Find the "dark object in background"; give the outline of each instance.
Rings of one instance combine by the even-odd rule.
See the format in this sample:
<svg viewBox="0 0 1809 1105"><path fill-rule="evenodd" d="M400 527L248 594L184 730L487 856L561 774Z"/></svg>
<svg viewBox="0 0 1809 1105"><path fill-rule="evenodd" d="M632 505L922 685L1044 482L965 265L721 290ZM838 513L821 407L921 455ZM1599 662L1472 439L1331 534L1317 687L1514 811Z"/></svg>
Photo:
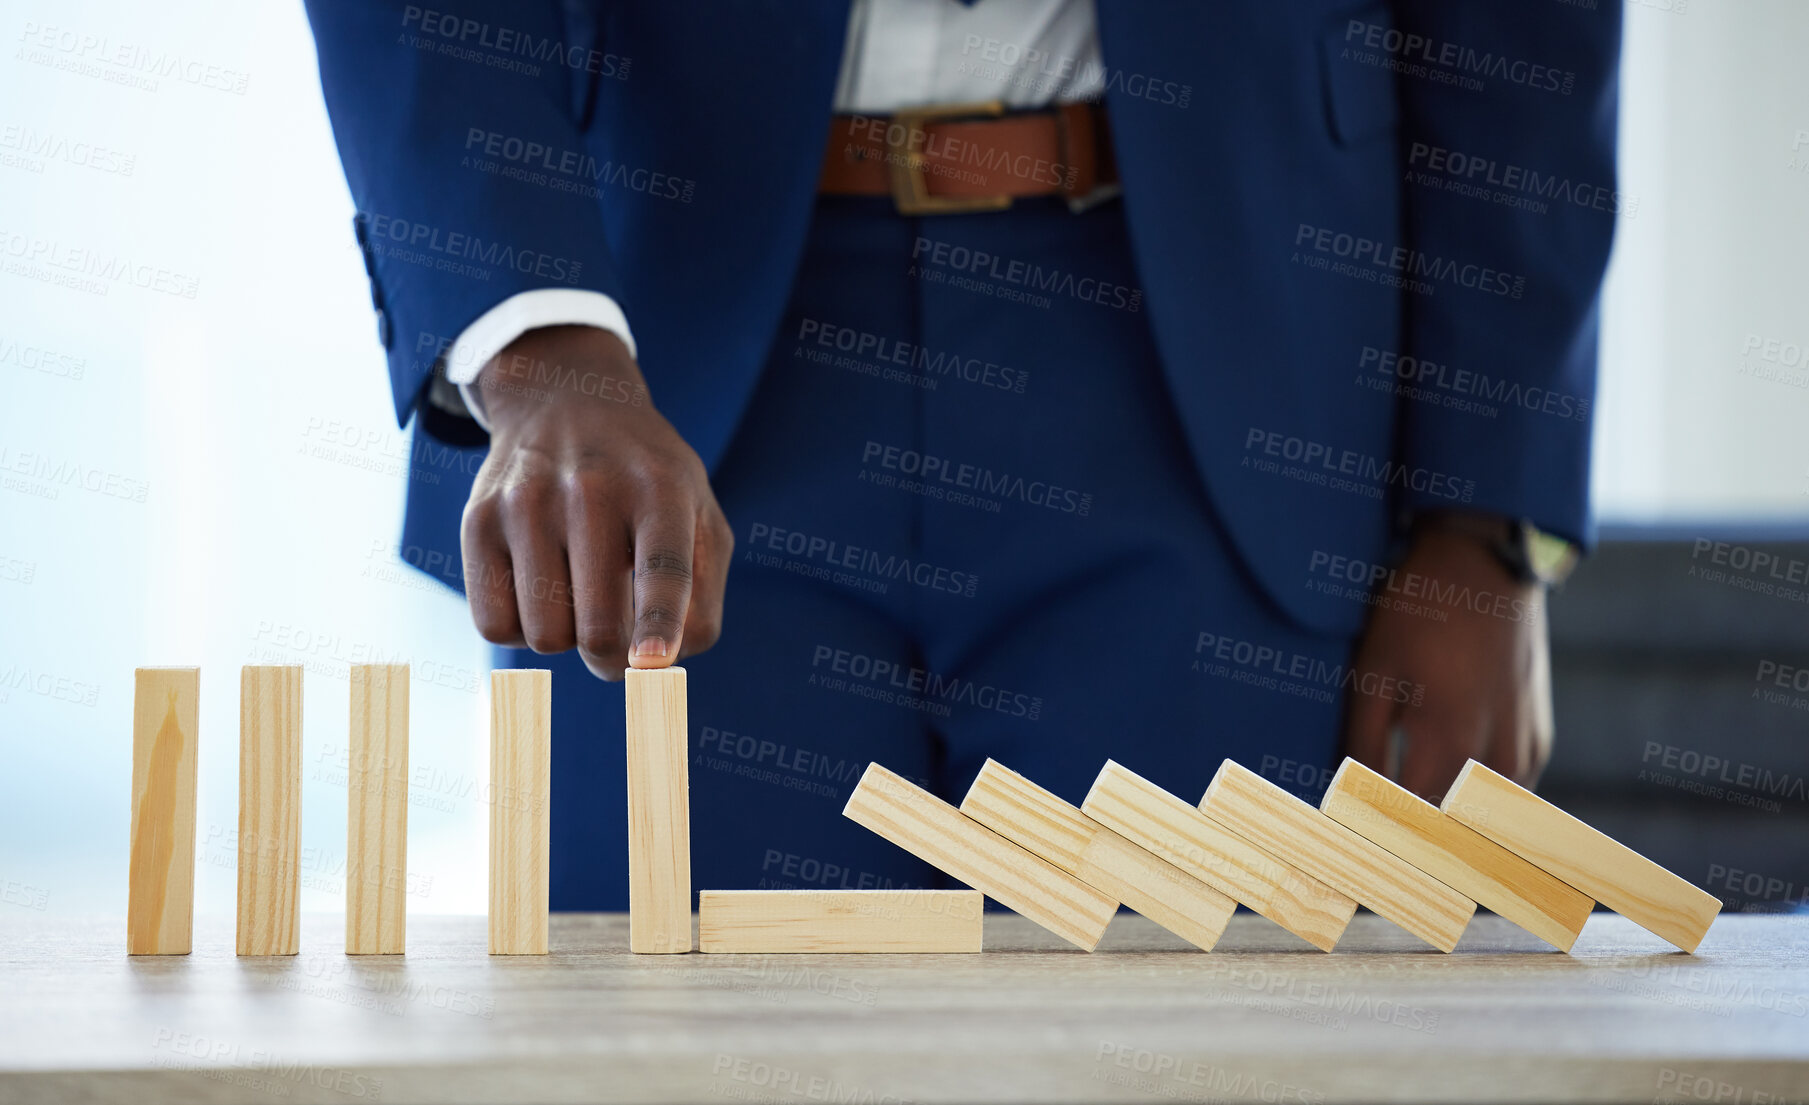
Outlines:
<svg viewBox="0 0 1809 1105"><path fill-rule="evenodd" d="M1603 530L1601 544L1551 602L1556 748L1539 793L1722 899L1728 910L1809 910L1809 527L1767 532L1752 526Z"/></svg>

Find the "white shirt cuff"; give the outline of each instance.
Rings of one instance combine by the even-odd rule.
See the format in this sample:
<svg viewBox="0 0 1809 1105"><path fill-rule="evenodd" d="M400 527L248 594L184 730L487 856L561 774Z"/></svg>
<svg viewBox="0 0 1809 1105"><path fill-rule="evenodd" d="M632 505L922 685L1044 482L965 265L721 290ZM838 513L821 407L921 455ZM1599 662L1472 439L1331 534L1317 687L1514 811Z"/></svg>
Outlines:
<svg viewBox="0 0 1809 1105"><path fill-rule="evenodd" d="M474 385L480 370L496 355L530 329L558 325L589 325L612 332L622 340L632 358L636 356L636 345L623 310L613 298L595 291L565 288L545 288L518 293L497 304L475 320L460 334L445 355L445 376L451 382L458 385L465 404L482 427L489 429L480 389Z"/></svg>

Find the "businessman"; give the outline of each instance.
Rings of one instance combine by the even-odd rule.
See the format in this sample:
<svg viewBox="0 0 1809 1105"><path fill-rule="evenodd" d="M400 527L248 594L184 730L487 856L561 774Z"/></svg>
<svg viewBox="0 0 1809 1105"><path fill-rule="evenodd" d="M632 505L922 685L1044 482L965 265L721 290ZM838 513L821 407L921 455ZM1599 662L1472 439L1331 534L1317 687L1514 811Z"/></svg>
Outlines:
<svg viewBox="0 0 1809 1105"><path fill-rule="evenodd" d="M1227 755L1312 798L1342 750L1436 796L1470 755L1526 781L1536 777L1552 740L1543 596L1591 539L1587 489L1598 292L1612 236L1619 10L1554 4L1509 12L1478 0L1146 2L1142 0L742 0L392 3L308 0L327 103L351 192L398 416L417 436L402 555L461 590L499 665L554 669L553 907L620 908L625 899L621 671L684 661L691 671L693 865L700 886L935 886L936 872L838 816L859 769L876 759L956 800L989 755L1077 801L1108 756L1192 800Z"/></svg>

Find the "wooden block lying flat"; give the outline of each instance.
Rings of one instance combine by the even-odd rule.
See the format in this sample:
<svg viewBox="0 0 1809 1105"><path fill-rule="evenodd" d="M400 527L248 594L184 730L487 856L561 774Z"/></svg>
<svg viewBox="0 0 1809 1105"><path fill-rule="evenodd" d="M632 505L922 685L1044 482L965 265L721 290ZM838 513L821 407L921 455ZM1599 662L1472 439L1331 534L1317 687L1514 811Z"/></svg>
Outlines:
<svg viewBox="0 0 1809 1105"><path fill-rule="evenodd" d="M302 668L297 665L272 666L246 665L242 670L236 952L240 955L294 955L299 952L298 916L302 699Z"/></svg>
<svg viewBox="0 0 1809 1105"><path fill-rule="evenodd" d="M1082 812L1137 845L1175 865L1325 951L1334 947L1355 912L1356 902L1238 836L1181 799L1113 761L1107 761L1082 805Z"/></svg>
<svg viewBox="0 0 1809 1105"><path fill-rule="evenodd" d="M1096 947L1119 902L962 814L959 810L877 763L871 763L842 811L851 819L1087 951Z"/></svg>
<svg viewBox="0 0 1809 1105"><path fill-rule="evenodd" d="M1314 807L1261 776L1227 759L1216 773L1200 805L1203 812L1249 840L1447 953L1453 950L1475 911L1474 901L1323 814Z"/></svg>
<svg viewBox="0 0 1809 1105"><path fill-rule="evenodd" d="M691 951L691 886L688 796L688 734L686 670L680 666L660 669L627 669L626 686L629 906L630 951L638 953L679 953Z"/></svg>
<svg viewBox="0 0 1809 1105"><path fill-rule="evenodd" d="M870 890L704 890L699 894L699 948L705 953L978 953L982 944L983 895L973 890L876 889Z"/></svg>
<svg viewBox="0 0 1809 1105"><path fill-rule="evenodd" d="M538 955L547 954L550 869L551 672L543 669L493 670L491 685L491 787L489 869L489 953L495 955Z"/></svg>
<svg viewBox="0 0 1809 1105"><path fill-rule="evenodd" d="M1347 757L1330 784L1319 807L1324 814L1567 953L1574 944L1595 904L1588 896L1452 818L1421 798L1354 760Z"/></svg>
<svg viewBox="0 0 1809 1105"><path fill-rule="evenodd" d="M135 676L130 850L128 876L127 951L132 955L190 954L192 934L195 841L199 668L136 668Z"/></svg>
<svg viewBox="0 0 1809 1105"><path fill-rule="evenodd" d="M348 818L346 895L346 954L402 954L405 949L405 931L410 667L406 664L352 665L350 672L350 720L348 750Z"/></svg>
<svg viewBox="0 0 1809 1105"><path fill-rule="evenodd" d="M1719 899L1554 806L1472 759L1461 771L1440 807L1445 813L1685 951L1695 951L1721 907Z"/></svg>
<svg viewBox="0 0 1809 1105"><path fill-rule="evenodd" d="M1095 888L1101 890L1205 950L1215 946L1237 905L1232 899L1146 849L1134 845L1067 802L993 760L987 760L960 806L961 812Z"/></svg>

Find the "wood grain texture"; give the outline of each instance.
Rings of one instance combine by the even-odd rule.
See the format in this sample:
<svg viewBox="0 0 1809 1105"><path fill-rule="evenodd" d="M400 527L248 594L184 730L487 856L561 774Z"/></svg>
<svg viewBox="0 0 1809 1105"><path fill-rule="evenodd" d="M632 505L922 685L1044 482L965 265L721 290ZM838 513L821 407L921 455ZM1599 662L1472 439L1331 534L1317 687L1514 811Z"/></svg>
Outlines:
<svg viewBox="0 0 1809 1105"><path fill-rule="evenodd" d="M845 806L844 815L929 863L991 897L1084 950L1096 948L1119 902L971 819L952 806L881 765L871 763Z"/></svg>
<svg viewBox="0 0 1809 1105"><path fill-rule="evenodd" d="M1327 816L1567 953L1582 931L1595 903L1586 895L1478 833L1396 783L1347 757L1328 787L1319 807Z"/></svg>
<svg viewBox="0 0 1809 1105"><path fill-rule="evenodd" d="M351 665L348 788L348 816L345 935L347 954L401 954L405 952L410 668L407 664Z"/></svg>
<svg viewBox="0 0 1809 1105"><path fill-rule="evenodd" d="M627 790L630 950L639 953L684 953L692 949L688 761L687 673L681 666L658 669L628 669L626 673Z"/></svg>
<svg viewBox="0 0 1809 1105"><path fill-rule="evenodd" d="M136 668L134 685L133 756L128 877L127 953L136 955L185 955L191 952L194 887L197 802L198 667Z"/></svg>
<svg viewBox="0 0 1809 1105"><path fill-rule="evenodd" d="M1475 912L1475 903L1449 886L1333 820L1314 807L1256 773L1227 759L1216 773L1199 805L1203 812L1240 835L1447 953L1453 950Z"/></svg>
<svg viewBox="0 0 1809 1105"><path fill-rule="evenodd" d="M1687 952L1695 952L1721 907L1721 900L1561 810L1476 761L1467 762L1443 801L1442 811L1585 894Z"/></svg>
<svg viewBox="0 0 1809 1105"><path fill-rule="evenodd" d="M1356 902L1237 835L1186 802L1112 760L1107 762L1082 804L1082 812L1134 843L1193 875L1202 882L1254 910L1323 951L1331 951L1355 912Z"/></svg>
<svg viewBox="0 0 1809 1105"><path fill-rule="evenodd" d="M548 950L550 859L551 672L544 669L501 669L491 672L491 777L489 875L489 950L492 955L545 955Z"/></svg>
<svg viewBox="0 0 1809 1105"><path fill-rule="evenodd" d="M1733 914L1718 920L1697 957L1678 954L1623 917L1599 912L1569 957L1498 916L1478 916L1457 955L1411 954L1424 944L1375 915L1359 914L1334 955L1303 954L1300 941L1264 919L1241 911L1208 956L1139 916L1120 915L1092 957L1018 916L988 913L984 955L644 956L627 952L625 915L554 914L549 957L487 958L484 918L427 915L416 906L407 957L343 957L338 913L304 913L302 956L239 960L231 955L231 918L198 913L191 957L123 957L124 916L88 918L0 907L0 1103L151 1105L461 1103L965 1103L1391 1103L1713 1101L1800 1101L1809 1082L1809 927L1800 916Z"/></svg>
<svg viewBox="0 0 1809 1105"><path fill-rule="evenodd" d="M1131 843L1061 798L994 760L987 760L961 803L961 812L1207 951L1214 946L1236 908L1236 902L1153 853Z"/></svg>
<svg viewBox="0 0 1809 1105"><path fill-rule="evenodd" d="M979 953L982 945L983 896L977 891L908 889L812 890L704 890L699 895L698 931L700 951L708 953Z"/></svg>
<svg viewBox="0 0 1809 1105"><path fill-rule="evenodd" d="M299 863L302 733L302 667L298 665L246 665L241 674L236 952L244 956L293 955L298 954Z"/></svg>

